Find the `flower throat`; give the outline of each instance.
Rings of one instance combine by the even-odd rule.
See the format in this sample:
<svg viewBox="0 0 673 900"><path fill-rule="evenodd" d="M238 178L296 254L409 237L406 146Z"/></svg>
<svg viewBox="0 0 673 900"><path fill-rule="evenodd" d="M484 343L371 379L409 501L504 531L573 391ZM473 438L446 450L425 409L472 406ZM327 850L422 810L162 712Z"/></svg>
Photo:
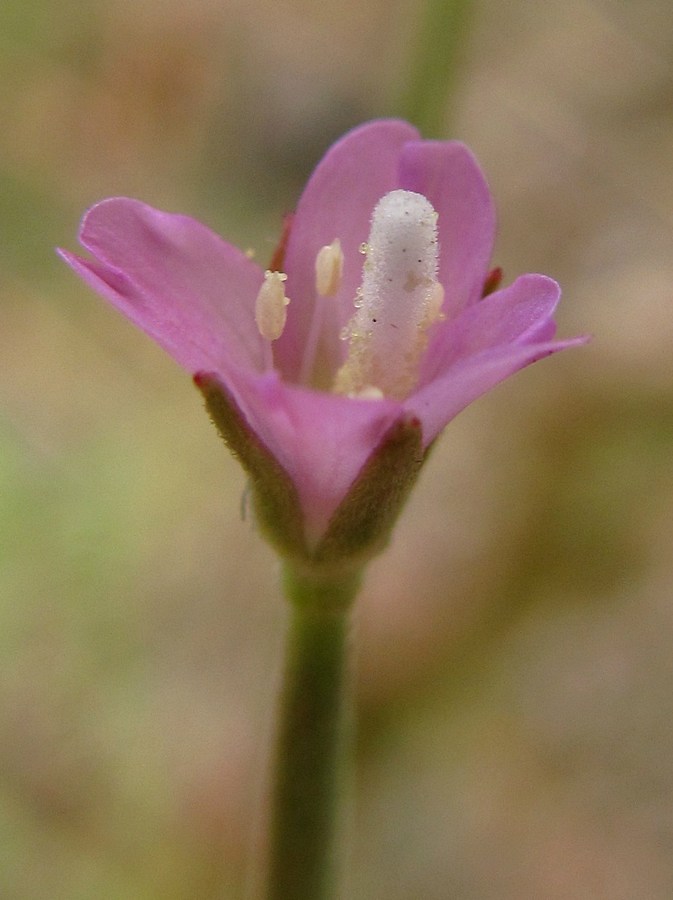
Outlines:
<svg viewBox="0 0 673 900"><path fill-rule="evenodd" d="M361 399L391 398L401 400L410 394L418 382L421 359L427 346L429 328L442 317L443 289L437 278L438 261L437 214L430 202L421 194L403 190L395 190L383 196L373 210L368 241L360 248L365 257L362 281L354 299L355 313L339 336L349 344L346 360L336 374L333 386L334 392ZM284 294L282 273L268 272L257 301L257 322L263 336L272 341L279 337L285 320L285 308L290 301ZM344 259L339 242L336 238L332 244L322 248L316 257L316 292L322 299L336 294L340 285Z"/></svg>

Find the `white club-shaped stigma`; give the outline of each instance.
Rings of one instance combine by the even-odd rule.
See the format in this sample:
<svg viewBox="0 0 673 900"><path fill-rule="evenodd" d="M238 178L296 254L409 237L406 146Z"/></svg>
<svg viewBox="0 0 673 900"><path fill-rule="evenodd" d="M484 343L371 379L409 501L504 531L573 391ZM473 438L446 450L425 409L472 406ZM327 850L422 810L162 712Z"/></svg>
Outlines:
<svg viewBox="0 0 673 900"><path fill-rule="evenodd" d="M374 208L369 239L362 249L366 256L362 284L355 299L356 312L342 335L350 344L348 358L336 376L335 390L355 397L372 396L372 389L377 389L385 396L403 400L418 382L420 362L428 340L427 332L431 325L442 317L443 290L437 279L438 258L437 213L425 196L404 190L396 190L385 195Z"/></svg>

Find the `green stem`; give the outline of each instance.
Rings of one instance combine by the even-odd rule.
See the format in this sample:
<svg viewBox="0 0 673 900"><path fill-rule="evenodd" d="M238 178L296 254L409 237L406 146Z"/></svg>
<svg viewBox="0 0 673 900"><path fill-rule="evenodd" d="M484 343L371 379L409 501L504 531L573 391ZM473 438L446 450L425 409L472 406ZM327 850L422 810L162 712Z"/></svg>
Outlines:
<svg viewBox="0 0 673 900"><path fill-rule="evenodd" d="M444 138L452 99L470 17L470 0L426 0L413 52L410 71L401 105L402 116L417 126L425 138Z"/></svg>
<svg viewBox="0 0 673 900"><path fill-rule="evenodd" d="M342 580L314 579L286 570L285 588L292 605L276 752L269 840L266 900L325 900L335 895L336 834L341 816L338 806L343 794L344 753L347 749L346 732L350 717L350 698L348 694L346 657L349 610L359 582L358 577Z"/></svg>

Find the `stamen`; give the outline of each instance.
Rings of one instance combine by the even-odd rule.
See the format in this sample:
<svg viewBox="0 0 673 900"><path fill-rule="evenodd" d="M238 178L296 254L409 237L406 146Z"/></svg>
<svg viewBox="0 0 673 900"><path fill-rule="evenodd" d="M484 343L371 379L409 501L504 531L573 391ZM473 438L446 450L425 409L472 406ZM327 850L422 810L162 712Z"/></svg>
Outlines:
<svg viewBox="0 0 673 900"><path fill-rule="evenodd" d="M358 392L347 395L354 399L371 400L379 400L384 398L383 392L378 388L372 385L367 385Z"/></svg>
<svg viewBox="0 0 673 900"><path fill-rule="evenodd" d="M366 256L362 283L354 302L357 311L341 335L350 342L348 358L337 374L335 391L357 397L376 388L389 398L402 399L412 391L418 381L420 362L428 341L428 329L442 317L443 287L437 280L438 255L437 232L437 213L424 195L397 189L384 196L374 209L369 239L363 247Z"/></svg>
<svg viewBox="0 0 673 900"><path fill-rule="evenodd" d="M323 246L317 254L315 264L317 293L321 296L335 296L341 284L343 269L344 257L338 237L329 245Z"/></svg>
<svg viewBox="0 0 673 900"><path fill-rule="evenodd" d="M423 321L422 326L426 329L436 322L446 319L446 317L442 310L444 299L444 289L442 283L436 282L430 287L427 298L426 316Z"/></svg>
<svg viewBox="0 0 673 900"><path fill-rule="evenodd" d="M284 284L287 278L286 274L274 271L266 271L264 280L257 296L255 310L255 318L258 329L262 337L270 341L277 340L281 335L285 326L287 315L286 308L290 301L285 295Z"/></svg>

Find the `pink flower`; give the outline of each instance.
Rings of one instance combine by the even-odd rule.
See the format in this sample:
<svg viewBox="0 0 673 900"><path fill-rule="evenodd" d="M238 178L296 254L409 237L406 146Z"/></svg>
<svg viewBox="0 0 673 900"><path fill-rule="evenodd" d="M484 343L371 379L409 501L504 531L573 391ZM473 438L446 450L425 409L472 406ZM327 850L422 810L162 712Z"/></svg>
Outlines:
<svg viewBox="0 0 673 900"><path fill-rule="evenodd" d="M368 460L397 425L411 424L419 430L421 451L425 451L454 416L494 385L534 361L585 340L554 341L553 313L561 293L557 284L543 275L527 275L482 299L495 233L494 209L488 187L469 149L457 142L422 141L413 126L394 119L370 122L348 133L330 149L309 180L272 268L284 276L268 275L260 265L192 218L158 211L134 199L112 198L95 205L83 219L79 240L93 258L87 260L61 250L66 261L92 287L153 338L202 385L219 385L259 447L277 461L297 493L307 545L315 546ZM395 280L408 245L420 268L408 271L387 297L385 283ZM388 195L388 199L372 222L374 208ZM410 218L412 231L398 231ZM413 293L411 312L404 305Z"/></svg>

